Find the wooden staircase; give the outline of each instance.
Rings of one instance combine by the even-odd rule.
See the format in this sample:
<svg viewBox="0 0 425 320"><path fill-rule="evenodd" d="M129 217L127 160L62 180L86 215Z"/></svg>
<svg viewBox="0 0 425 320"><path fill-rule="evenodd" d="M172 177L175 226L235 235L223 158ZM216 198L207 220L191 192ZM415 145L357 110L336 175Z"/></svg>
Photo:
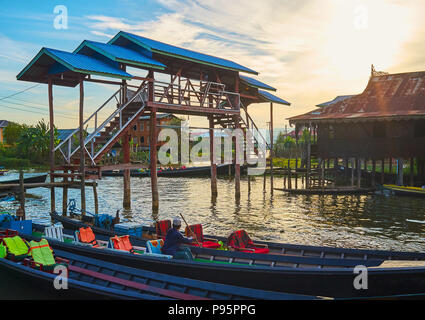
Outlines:
<svg viewBox="0 0 425 320"><path fill-rule="evenodd" d="M118 103L115 110L99 125L97 125L97 120L99 112L114 98L118 101L122 100L121 89L116 92L83 123L86 127L89 122L94 120L95 126L94 131L86 134L84 141L84 146L86 157L85 176L93 178L100 178L102 173L98 164L102 158L114 145L121 138L136 124L140 117L146 113L147 93L147 86L143 85L136 91L127 91L127 95L124 103ZM80 145L77 138L80 129L76 129L60 142L54 151L60 151L64 158L65 164L56 168L62 173L52 173L52 177L60 177L68 179L78 179L83 175L80 171Z"/></svg>

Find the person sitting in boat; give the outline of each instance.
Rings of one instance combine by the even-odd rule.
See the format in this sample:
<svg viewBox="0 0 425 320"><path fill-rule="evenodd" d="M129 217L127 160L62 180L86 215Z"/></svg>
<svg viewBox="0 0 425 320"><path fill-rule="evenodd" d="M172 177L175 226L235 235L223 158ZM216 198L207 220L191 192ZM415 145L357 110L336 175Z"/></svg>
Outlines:
<svg viewBox="0 0 425 320"><path fill-rule="evenodd" d="M172 255L176 259L194 260L192 254L189 248L180 248L181 244L186 243L186 244L190 243L194 241L192 237L187 237L189 238L184 237L180 231L181 225L181 221L178 219L174 219L172 227L168 231L162 249L162 253L168 255Z"/></svg>

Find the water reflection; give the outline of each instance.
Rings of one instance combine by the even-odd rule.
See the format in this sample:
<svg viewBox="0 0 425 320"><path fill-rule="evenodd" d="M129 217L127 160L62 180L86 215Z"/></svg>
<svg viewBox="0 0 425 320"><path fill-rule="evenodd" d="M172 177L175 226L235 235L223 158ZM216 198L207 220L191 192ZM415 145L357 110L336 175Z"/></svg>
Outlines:
<svg viewBox="0 0 425 320"><path fill-rule="evenodd" d="M235 199L234 180L226 178L218 179L218 197L211 197L210 178L158 178L160 205L159 214L152 214L151 207L150 180L146 178L131 178L132 210L122 210L123 191L123 178L106 177L99 181L98 191L100 212L114 215L117 209L121 209L122 220L150 225L154 220L178 217L181 212L189 223L202 223L206 234L227 235L238 229L246 229L254 239L259 239L304 244L346 247L425 251L425 226L424 211L425 199L376 195L370 196L315 196L297 195L291 196L276 190L271 197L268 179L265 192L263 192L263 177L251 179L251 190L248 194L248 183L246 178L241 180L241 198ZM38 221L48 222L50 195L48 189L32 189L30 193L40 196L40 199L27 199L27 216ZM87 210L94 212L93 192L87 187ZM16 210L17 203L0 203L0 210ZM69 198L75 198L79 207L79 190L69 190ZM61 190L57 190L57 210L61 212L62 200ZM275 177L275 186L279 186L282 182L281 178ZM297 184L301 186L301 179Z"/></svg>

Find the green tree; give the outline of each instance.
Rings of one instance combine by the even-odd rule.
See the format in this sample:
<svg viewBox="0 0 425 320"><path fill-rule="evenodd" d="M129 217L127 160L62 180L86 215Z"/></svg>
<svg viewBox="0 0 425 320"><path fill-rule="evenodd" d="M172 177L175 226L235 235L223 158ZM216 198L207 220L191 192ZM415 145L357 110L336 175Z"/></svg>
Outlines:
<svg viewBox="0 0 425 320"><path fill-rule="evenodd" d="M12 122L9 122L8 126L4 129L4 137L7 144L12 146L16 144L20 136L23 132L25 130L29 127L27 126Z"/></svg>

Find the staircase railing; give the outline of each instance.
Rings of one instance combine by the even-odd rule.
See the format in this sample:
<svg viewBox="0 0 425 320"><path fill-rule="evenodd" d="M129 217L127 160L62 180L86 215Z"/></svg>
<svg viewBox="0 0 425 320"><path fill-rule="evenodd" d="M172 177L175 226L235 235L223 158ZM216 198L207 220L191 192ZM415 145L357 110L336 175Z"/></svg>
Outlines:
<svg viewBox="0 0 425 320"><path fill-rule="evenodd" d="M108 146L108 142L112 140L121 133L134 118L144 109L148 98L147 95L148 94L147 85L142 85L126 103L120 106L98 126L97 124L97 120L99 112L115 97L118 102L117 95L121 94L122 89L121 88L116 92L101 106L83 123L85 125L94 118L95 122L95 126L94 131L85 138L84 143L84 147L92 163L95 165L95 158ZM118 116L119 118L119 127L117 132L110 138L108 140L99 151L95 152L94 148L95 140L98 135L111 121ZM72 150L72 138L79 130L79 128L75 130L54 149L60 151L69 165L73 155L80 149L80 145L76 146L76 148ZM123 111L137 98L141 99L137 102L140 102L141 106L128 120L123 123ZM68 143L68 151L66 156L61 148L65 143ZM91 152L86 147L88 143L91 143Z"/></svg>

